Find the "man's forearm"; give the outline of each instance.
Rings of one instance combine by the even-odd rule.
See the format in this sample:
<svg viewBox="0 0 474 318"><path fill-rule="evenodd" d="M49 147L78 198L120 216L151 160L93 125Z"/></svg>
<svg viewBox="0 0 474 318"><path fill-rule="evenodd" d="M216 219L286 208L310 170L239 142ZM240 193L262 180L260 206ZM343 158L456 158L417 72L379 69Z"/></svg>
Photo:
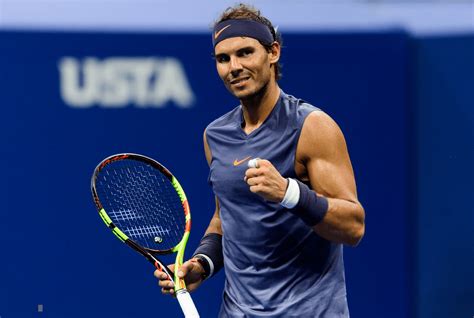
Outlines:
<svg viewBox="0 0 474 318"><path fill-rule="evenodd" d="M360 203L341 199L329 198L328 201L328 210L323 220L314 226L313 229L318 235L330 241L355 246L359 243L363 236L365 231L364 216L364 210Z"/></svg>

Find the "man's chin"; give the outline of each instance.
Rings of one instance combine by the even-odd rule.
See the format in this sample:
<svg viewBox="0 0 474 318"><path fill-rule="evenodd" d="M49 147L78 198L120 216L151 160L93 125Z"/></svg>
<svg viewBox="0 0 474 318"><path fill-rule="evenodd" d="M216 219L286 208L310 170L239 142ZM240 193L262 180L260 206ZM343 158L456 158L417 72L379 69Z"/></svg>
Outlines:
<svg viewBox="0 0 474 318"><path fill-rule="evenodd" d="M255 92L251 90L247 89L240 90L230 89L231 94L235 96L237 98L241 100L247 99L250 98L255 95Z"/></svg>

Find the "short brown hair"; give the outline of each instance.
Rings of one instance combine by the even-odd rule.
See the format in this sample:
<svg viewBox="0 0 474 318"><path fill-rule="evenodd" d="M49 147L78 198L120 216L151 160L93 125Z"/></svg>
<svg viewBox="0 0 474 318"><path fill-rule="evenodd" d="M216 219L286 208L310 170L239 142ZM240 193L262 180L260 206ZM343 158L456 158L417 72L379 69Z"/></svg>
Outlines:
<svg viewBox="0 0 474 318"><path fill-rule="evenodd" d="M274 40L280 44L280 48L282 45L282 38L280 34L275 29L273 25L270 20L263 16L259 10L252 6L241 3L231 7L227 8L222 14L218 20L214 23L214 27L218 24L224 21L234 19L252 20L263 24L267 26L273 36ZM278 61L275 65L275 79L278 80L282 77L281 69L282 67ZM265 44L259 41L265 48L268 52L271 50L271 45Z"/></svg>

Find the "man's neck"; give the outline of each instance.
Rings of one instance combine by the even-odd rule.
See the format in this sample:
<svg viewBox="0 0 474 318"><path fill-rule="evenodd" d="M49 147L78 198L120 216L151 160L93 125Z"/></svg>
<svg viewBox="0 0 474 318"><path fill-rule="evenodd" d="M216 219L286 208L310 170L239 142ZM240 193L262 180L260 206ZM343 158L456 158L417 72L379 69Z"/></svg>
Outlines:
<svg viewBox="0 0 474 318"><path fill-rule="evenodd" d="M257 94L251 98L244 100L240 100L243 107L243 111L244 121L243 125L244 131L248 134L259 127L265 120L271 112L275 106L277 102L280 95L280 89L277 83L273 81L270 81L267 87L263 89L259 94Z"/></svg>

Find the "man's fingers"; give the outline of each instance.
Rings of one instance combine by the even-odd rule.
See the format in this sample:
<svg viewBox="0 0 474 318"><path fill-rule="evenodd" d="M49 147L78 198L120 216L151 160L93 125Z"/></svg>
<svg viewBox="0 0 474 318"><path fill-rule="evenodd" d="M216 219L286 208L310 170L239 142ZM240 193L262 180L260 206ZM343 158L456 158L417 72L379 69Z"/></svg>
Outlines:
<svg viewBox="0 0 474 318"><path fill-rule="evenodd" d="M249 186L255 186L253 185L263 184L264 180L264 178L262 177L251 177L253 178L248 178L246 181Z"/></svg>
<svg viewBox="0 0 474 318"><path fill-rule="evenodd" d="M161 288L161 291L163 294L170 295L174 296L174 284L173 282L169 280L167 275L163 273L159 273L159 280L158 284Z"/></svg>
<svg viewBox="0 0 474 318"><path fill-rule="evenodd" d="M249 188L252 193L257 193L261 192L261 186L257 185L253 185L255 186L250 186L250 188Z"/></svg>
<svg viewBox="0 0 474 318"><path fill-rule="evenodd" d="M167 274L162 271L158 269L154 271L154 276L159 279L162 280L168 280L168 278Z"/></svg>
<svg viewBox="0 0 474 318"><path fill-rule="evenodd" d="M169 278L167 274L160 269L156 269L154 272L154 276L159 279L158 284L161 288L162 295L163 294L168 295L175 296L174 285L173 281ZM168 267L172 272L174 269L174 265L169 265Z"/></svg>
<svg viewBox="0 0 474 318"><path fill-rule="evenodd" d="M164 272L158 269L154 271L154 276L159 279L166 279L169 277Z"/></svg>
<svg viewBox="0 0 474 318"><path fill-rule="evenodd" d="M183 278L190 272L194 269L194 262L191 260L187 260L189 261L184 262L182 266L179 269L177 275L178 273L178 277Z"/></svg>
<svg viewBox="0 0 474 318"><path fill-rule="evenodd" d="M174 287L174 283L168 279L161 279L158 281L158 285L161 287L170 288Z"/></svg>
<svg viewBox="0 0 474 318"><path fill-rule="evenodd" d="M260 173L259 169L254 168L250 168L245 171L245 177L248 178L254 177L260 175L261 171Z"/></svg>
<svg viewBox="0 0 474 318"><path fill-rule="evenodd" d="M266 166L268 165L264 166L263 166L257 169L258 168L251 168L247 169L245 173L245 177L246 179L250 178L264 175L268 174L272 171L271 166Z"/></svg>
<svg viewBox="0 0 474 318"><path fill-rule="evenodd" d="M163 294L174 295L174 289L172 289L162 288L161 291Z"/></svg>

